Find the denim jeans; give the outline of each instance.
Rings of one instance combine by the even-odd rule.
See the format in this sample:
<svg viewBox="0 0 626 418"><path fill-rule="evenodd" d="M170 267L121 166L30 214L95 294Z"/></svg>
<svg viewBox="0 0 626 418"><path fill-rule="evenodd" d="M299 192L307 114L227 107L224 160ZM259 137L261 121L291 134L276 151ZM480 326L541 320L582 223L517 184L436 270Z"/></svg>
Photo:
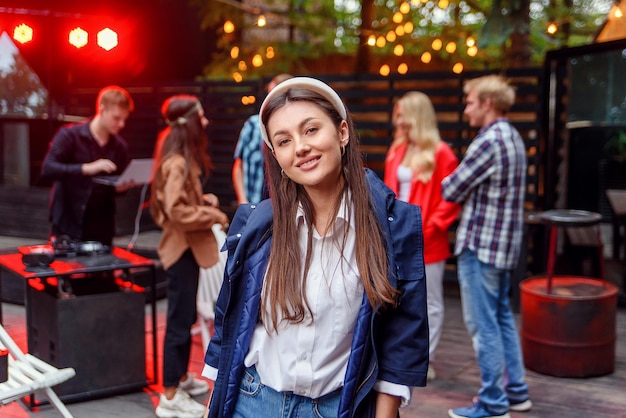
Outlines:
<svg viewBox="0 0 626 418"><path fill-rule="evenodd" d="M238 418L257 418L261 416L265 418L287 418L291 417L306 418L326 418L337 417L341 394L341 390L337 390L317 399L313 399L303 396L296 395L291 392L278 392L262 384L254 366L245 369L240 385L238 398L233 417Z"/></svg>
<svg viewBox="0 0 626 418"><path fill-rule="evenodd" d="M479 399L491 413L502 414L509 410L509 401L525 401L528 397L528 387L525 381L525 372L519 338L514 317L509 304L510 271L499 269L479 261L475 253L465 249L458 257L458 276L461 292L464 322L471 337L481 374L481 388L478 393Z"/></svg>

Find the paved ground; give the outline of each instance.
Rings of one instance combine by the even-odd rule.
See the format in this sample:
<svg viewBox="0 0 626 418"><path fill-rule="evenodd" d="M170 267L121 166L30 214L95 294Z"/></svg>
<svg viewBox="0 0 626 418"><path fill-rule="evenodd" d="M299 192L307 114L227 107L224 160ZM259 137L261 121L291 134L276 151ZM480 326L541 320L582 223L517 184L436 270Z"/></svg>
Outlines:
<svg viewBox="0 0 626 418"><path fill-rule="evenodd" d="M580 417L608 418L626 417L626 316L626 311L622 306L617 311L615 372L606 376L582 379L560 378L540 374L529 370L527 377L534 406L530 413L511 413L512 418ZM401 411L401 418L426 418L447 417L447 409L467 405L480 385L479 373L470 340L462 322L461 303L455 283L446 287L446 314L442 339L437 352L437 359L433 362L438 377L426 387L414 389L412 405ZM162 390L161 381L136 392L95 400L68 404L69 411L77 418L101 418L124 417L134 418L153 417L159 394ZM25 309L21 306L3 303L4 326L22 348L26 348ZM28 417L49 418L60 417L48 404L31 411L19 403L15 402L5 406L0 406L0 418L21 418ZM194 335L190 371L199 373L202 367L203 352L200 335ZM157 335L159 340L158 351L160 355L165 324L164 315L166 307L165 299L157 303L158 311ZM146 320L146 342L150 341L150 322ZM0 236L0 248L6 248L9 241ZM147 242L153 242L154 238L140 237L138 244L143 238ZM19 245L35 244L40 242L26 242L20 241ZM124 246L127 238L122 238L118 244ZM207 397L200 397L198 401L205 402ZM261 411L258 418L264 418ZM162 358L158 355L159 365Z"/></svg>

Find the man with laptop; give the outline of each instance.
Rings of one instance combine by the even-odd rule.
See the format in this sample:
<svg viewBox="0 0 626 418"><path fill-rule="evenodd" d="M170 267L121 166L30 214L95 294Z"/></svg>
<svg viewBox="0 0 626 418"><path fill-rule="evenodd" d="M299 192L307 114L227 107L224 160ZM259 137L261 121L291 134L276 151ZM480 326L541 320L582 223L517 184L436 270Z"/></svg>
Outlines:
<svg viewBox="0 0 626 418"><path fill-rule="evenodd" d="M53 180L50 202L51 235L61 239L76 241L97 241L111 247L115 231L115 195L137 185L132 179L122 184L112 185L97 183L94 178L105 175L120 175L129 163L129 149L127 143L119 134L134 106L133 100L127 91L117 86L109 86L100 90L96 103L96 114L86 122L64 126L57 131L50 144L42 166L42 178Z"/></svg>

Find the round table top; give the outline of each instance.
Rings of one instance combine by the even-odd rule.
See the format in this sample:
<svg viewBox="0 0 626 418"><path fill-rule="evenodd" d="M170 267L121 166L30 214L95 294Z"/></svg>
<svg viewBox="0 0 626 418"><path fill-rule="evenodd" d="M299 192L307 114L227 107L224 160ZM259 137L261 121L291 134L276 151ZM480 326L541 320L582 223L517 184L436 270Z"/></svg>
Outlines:
<svg viewBox="0 0 626 418"><path fill-rule="evenodd" d="M599 223L602 219L601 214L584 210L562 209L555 209L551 210L545 211L537 215L541 219L546 223L567 226L587 226Z"/></svg>

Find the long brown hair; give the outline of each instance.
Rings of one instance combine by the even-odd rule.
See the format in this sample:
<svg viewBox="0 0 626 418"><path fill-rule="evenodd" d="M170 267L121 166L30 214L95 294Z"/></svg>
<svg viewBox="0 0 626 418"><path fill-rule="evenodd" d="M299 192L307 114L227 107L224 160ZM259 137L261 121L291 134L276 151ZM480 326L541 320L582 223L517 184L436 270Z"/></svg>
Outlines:
<svg viewBox="0 0 626 418"><path fill-rule="evenodd" d="M190 95L175 95L165 100L161 108L161 113L168 126L159 133L154 152L155 165L154 163L153 183L158 184L161 180L160 168L163 162L173 155L182 155L186 161L185 178L189 175L189 168L194 164L198 166L206 176L213 167L208 152L208 138L202 125L198 112L201 107L198 98ZM159 205L155 200L155 193L151 194L151 210L158 210Z"/></svg>
<svg viewBox="0 0 626 418"><path fill-rule="evenodd" d="M307 275L311 261L313 206L304 188L281 174L281 168L275 158L269 154L269 148L265 147L267 172L270 194L273 205L273 237L261 308L261 315L268 329L278 330L279 311L286 322L303 323L307 313L311 312L305 293ZM396 302L397 292L388 281L388 262L386 250L386 241L373 209L365 177L363 161L359 149L359 141L350 116L348 115L349 140L342 158L343 191L339 193L334 204L336 216L343 197L350 197L353 209L348 214L354 221L356 238L355 247L357 265L367 297L374 310ZM328 115L339 131L343 119L331 103L322 96L310 90L298 88L292 88L272 98L266 105L261 116L266 127L275 111L295 101L309 102L319 107ZM302 267L296 221L298 203L302 206L309 232L305 263ZM345 246L343 241L338 247L343 254Z"/></svg>

